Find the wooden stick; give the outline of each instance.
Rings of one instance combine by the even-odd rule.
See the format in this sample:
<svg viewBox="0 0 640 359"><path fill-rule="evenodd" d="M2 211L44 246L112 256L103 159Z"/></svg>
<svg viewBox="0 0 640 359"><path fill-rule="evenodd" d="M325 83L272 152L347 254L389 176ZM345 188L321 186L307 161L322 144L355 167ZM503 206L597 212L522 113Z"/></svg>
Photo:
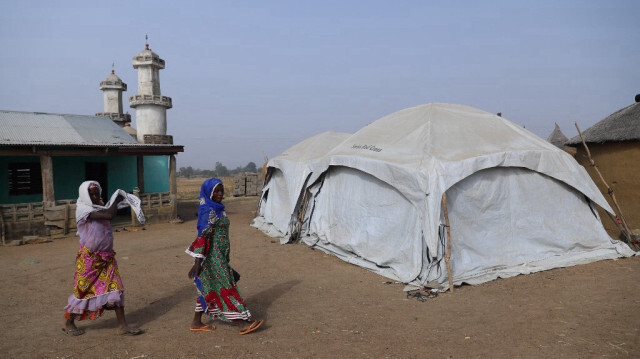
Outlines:
<svg viewBox="0 0 640 359"><path fill-rule="evenodd" d="M627 223L622 213L614 194L613 190L607 183L593 160L587 145L579 128L577 122L574 122L575 126L578 131L580 137L583 145L586 151L590 164L595 170L604 185L607 189L607 192L611 198L614 204L615 209L617 218L620 218L623 227L621 228L619 223L615 219L614 222L619 229L627 240L630 245L636 246L631 237L631 232L628 227Z"/></svg>
<svg viewBox="0 0 640 359"><path fill-rule="evenodd" d="M67 202L64 206L64 215L63 234L66 235L67 235L69 231L69 205Z"/></svg>
<svg viewBox="0 0 640 359"><path fill-rule="evenodd" d="M301 202L298 208L298 213L297 222L295 228L296 233L291 233L290 240L293 242L300 240L300 233L302 229L302 225L305 216L309 198L309 189L303 189L304 193L303 198L302 196ZM305 184L306 186L306 181Z"/></svg>
<svg viewBox="0 0 640 359"><path fill-rule="evenodd" d="M4 222L3 213L2 209L0 207L0 218L1 234L0 232L2 246L5 246L5 226Z"/></svg>
<svg viewBox="0 0 640 359"><path fill-rule="evenodd" d="M446 232L445 257L445 262L448 275L449 287L450 291L453 293L454 289L453 278L450 262L451 249L450 245L451 241L450 230L450 225L449 220L446 203L446 195L447 194L443 193L442 198L442 203L443 211L445 219Z"/></svg>

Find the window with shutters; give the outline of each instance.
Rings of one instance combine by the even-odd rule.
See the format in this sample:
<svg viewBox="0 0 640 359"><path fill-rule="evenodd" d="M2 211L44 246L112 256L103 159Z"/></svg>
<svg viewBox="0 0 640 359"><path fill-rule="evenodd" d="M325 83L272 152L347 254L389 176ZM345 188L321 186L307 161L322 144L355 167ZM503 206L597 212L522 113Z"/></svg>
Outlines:
<svg viewBox="0 0 640 359"><path fill-rule="evenodd" d="M42 186L41 167L39 162L35 162L31 163L8 163L8 173L9 195L18 195L37 194L42 193Z"/></svg>

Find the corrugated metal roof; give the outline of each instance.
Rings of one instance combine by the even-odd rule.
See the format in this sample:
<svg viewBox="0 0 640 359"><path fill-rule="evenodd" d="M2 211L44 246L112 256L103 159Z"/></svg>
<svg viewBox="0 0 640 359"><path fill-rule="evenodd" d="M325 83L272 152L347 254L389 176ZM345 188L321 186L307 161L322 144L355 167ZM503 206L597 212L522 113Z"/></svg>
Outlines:
<svg viewBox="0 0 640 359"><path fill-rule="evenodd" d="M10 111L0 110L0 145L89 145L138 145L137 141L122 128L109 118L93 116Z"/></svg>

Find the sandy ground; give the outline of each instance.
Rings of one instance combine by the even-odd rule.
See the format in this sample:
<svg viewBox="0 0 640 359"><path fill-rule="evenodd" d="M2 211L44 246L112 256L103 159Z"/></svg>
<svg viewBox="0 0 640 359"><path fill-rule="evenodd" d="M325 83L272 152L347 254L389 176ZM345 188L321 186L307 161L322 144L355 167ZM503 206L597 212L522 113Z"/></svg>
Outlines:
<svg viewBox="0 0 640 359"><path fill-rule="evenodd" d="M70 237L46 243L0 248L2 334L0 338L0 358L252 358L640 358L640 257L611 260L463 287L424 302L407 298L401 285L303 245L282 245L248 225L255 214L257 198L229 200L227 209L231 222L232 264L243 275L238 285L254 315L265 320L262 330L240 337L237 327L218 324L214 333L193 333L188 330L194 307L195 288L186 275L193 261L183 251L195 236L195 202L181 205L180 213L185 222L180 224L154 224L115 233L115 249L126 291L126 309L129 322L144 329L145 333L134 338L116 335L117 322L112 311L97 320L80 322L87 334L72 338L61 332L63 309L72 287L77 238Z"/></svg>

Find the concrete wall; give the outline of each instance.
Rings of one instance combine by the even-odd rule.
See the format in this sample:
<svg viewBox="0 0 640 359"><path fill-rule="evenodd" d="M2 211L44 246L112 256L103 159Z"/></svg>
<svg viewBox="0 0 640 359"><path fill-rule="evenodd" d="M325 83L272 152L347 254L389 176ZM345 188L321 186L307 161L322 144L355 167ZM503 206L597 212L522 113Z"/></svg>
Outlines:
<svg viewBox="0 0 640 359"><path fill-rule="evenodd" d="M104 111L102 112L109 113L123 113L123 104L122 98L121 91L116 89L104 89L103 92Z"/></svg>
<svg viewBox="0 0 640 359"><path fill-rule="evenodd" d="M138 76L138 94L143 95L161 95L160 86L159 69L154 66L141 66L137 68Z"/></svg>
<svg viewBox="0 0 640 359"><path fill-rule="evenodd" d="M169 192L169 156L144 156L144 175L145 193L152 193Z"/></svg>
<svg viewBox="0 0 640 359"><path fill-rule="evenodd" d="M614 194L630 229L640 229L640 141L597 144L588 144L589 150L594 161L608 185L614 190ZM613 202L608 194L605 186L595 170L590 164L584 147L580 144L577 148L575 159L586 168L591 177L611 206L615 209ZM604 211L600 209L603 224L610 235L615 238L619 238L620 232Z"/></svg>
<svg viewBox="0 0 640 359"><path fill-rule="evenodd" d="M22 238L22 236L43 235L46 231L44 224L44 207L42 202L37 202L33 203L11 204L0 205L0 211L2 230L7 240Z"/></svg>
<svg viewBox="0 0 640 359"><path fill-rule="evenodd" d="M167 126L166 119L166 107L155 105L138 105L136 108L136 121L137 139L139 143L144 143L144 135L149 134L166 135Z"/></svg>

